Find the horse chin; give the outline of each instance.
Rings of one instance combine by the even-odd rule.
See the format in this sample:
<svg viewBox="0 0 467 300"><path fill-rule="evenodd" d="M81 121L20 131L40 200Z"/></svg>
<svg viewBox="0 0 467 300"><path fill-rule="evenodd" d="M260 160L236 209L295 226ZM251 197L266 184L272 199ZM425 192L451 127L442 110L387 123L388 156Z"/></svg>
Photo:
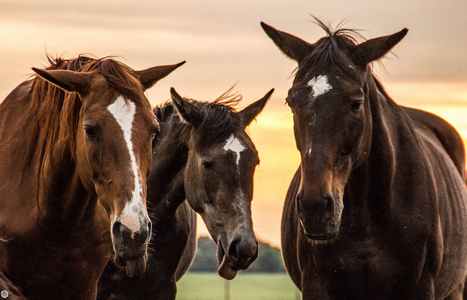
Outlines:
<svg viewBox="0 0 467 300"><path fill-rule="evenodd" d="M132 277L136 275L141 275L145 272L148 256L147 251L143 256L132 258L125 259L116 253L114 259L116 265L120 267L125 268L127 276L131 278Z"/></svg>
<svg viewBox="0 0 467 300"><path fill-rule="evenodd" d="M332 240L336 238L338 233L337 230L336 232L320 233L311 233L305 232L306 237L310 239L310 240L325 241Z"/></svg>
<svg viewBox="0 0 467 300"><path fill-rule="evenodd" d="M312 242L312 244L327 244L332 242L337 238L338 232L334 232L325 234L310 234L306 232L305 233L306 238Z"/></svg>
<svg viewBox="0 0 467 300"><path fill-rule="evenodd" d="M341 226L332 226L332 228L329 228L329 226L323 226L327 228L321 230L317 230L314 228L307 228L303 222L301 222L303 233L307 239L313 243L314 244L326 244L334 241L337 237L339 232L339 227Z"/></svg>

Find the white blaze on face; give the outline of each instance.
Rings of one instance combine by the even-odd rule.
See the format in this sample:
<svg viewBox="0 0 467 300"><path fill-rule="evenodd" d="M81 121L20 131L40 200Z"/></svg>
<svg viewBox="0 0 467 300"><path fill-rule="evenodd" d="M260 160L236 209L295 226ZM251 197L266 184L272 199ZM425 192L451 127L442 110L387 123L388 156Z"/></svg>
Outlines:
<svg viewBox="0 0 467 300"><path fill-rule="evenodd" d="M316 120L316 113L312 107L317 97L326 93L334 88L329 84L327 75L320 75L313 78L308 82L307 86L312 87L312 93L310 96L310 104L311 120L309 124L310 127L313 127ZM306 155L311 155L312 151L312 145L310 140L306 151Z"/></svg>
<svg viewBox="0 0 467 300"><path fill-rule="evenodd" d="M241 143L241 141L232 134L227 140L224 146L224 150L227 151L233 151L236 156L236 164L239 165L240 157L240 153L247 148Z"/></svg>
<svg viewBox="0 0 467 300"><path fill-rule="evenodd" d="M313 93L313 97L315 98L326 93L332 89L332 86L329 84L328 79L326 75L319 75L319 76L312 78L308 83L308 87L312 87Z"/></svg>
<svg viewBox="0 0 467 300"><path fill-rule="evenodd" d="M139 175L138 167L134 153L131 137L133 123L135 112L135 104L130 101L126 101L123 96L118 96L116 100L112 104L108 106L108 110L113 116L123 131L124 140L129 152L131 167L134 179L134 188L130 202L127 203L121 215L121 223L131 230L133 232L132 236L133 238L134 233L140 230L139 214L142 212L146 214L145 210L143 209L142 188L142 184Z"/></svg>

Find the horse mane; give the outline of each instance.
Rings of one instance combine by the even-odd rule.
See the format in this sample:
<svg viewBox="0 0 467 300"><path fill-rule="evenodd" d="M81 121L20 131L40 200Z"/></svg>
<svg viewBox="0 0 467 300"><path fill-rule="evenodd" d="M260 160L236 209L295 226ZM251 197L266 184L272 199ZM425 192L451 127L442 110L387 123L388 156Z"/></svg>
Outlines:
<svg viewBox="0 0 467 300"><path fill-rule="evenodd" d="M50 167L52 155L60 155L75 160L76 138L76 133L79 120L79 114L82 104L79 96L75 93L66 92L38 76L34 76L30 96L30 103L28 111L29 118L25 118L24 128L31 128L28 154L26 156L26 164L30 163L36 149L40 148L41 167ZM97 72L106 78L110 86L127 98L140 102L144 101L143 89L137 76L133 70L124 64L116 61L110 57L94 58L85 55L81 55L74 59L53 58L47 54L47 59L49 63L47 70L68 70L80 72Z"/></svg>
<svg viewBox="0 0 467 300"><path fill-rule="evenodd" d="M212 102L193 100L195 99L183 98L204 112L204 119L197 129L195 139L196 146L200 149L206 146L221 142L228 138L240 125L240 117L238 116L236 107L243 97L238 94L232 94L232 87ZM187 137L192 127L188 124L182 121L175 109L171 100L155 107L153 110L160 123L161 128L161 132L156 135L156 143L161 139L166 138L168 143L174 140L173 136L185 135Z"/></svg>

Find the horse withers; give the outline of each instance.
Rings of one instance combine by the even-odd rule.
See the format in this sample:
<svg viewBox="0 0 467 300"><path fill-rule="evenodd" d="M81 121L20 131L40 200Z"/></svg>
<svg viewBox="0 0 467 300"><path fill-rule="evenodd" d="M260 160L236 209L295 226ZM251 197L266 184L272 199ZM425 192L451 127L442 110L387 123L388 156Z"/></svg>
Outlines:
<svg viewBox="0 0 467 300"><path fill-rule="evenodd" d="M462 140L453 128L437 116L418 110L401 107L392 100L372 73L369 64L385 55L406 35L407 29L391 35L368 40L359 44L351 30L341 29L334 32L317 20L328 35L312 44L262 23L264 31L286 55L298 62L298 69L286 100L293 113L295 141L301 156L301 163L289 187L283 212L281 237L284 261L290 277L303 294L303 299L461 299L467 272L467 195L464 179L465 156Z"/></svg>
<svg viewBox="0 0 467 300"><path fill-rule="evenodd" d="M151 172L148 178L148 208L154 229L149 251L148 267L143 275L129 278L109 262L99 282L99 299L176 299L176 283L190 267L196 251L196 212L200 213L207 227L218 247L219 275L227 279L232 279L238 271L249 267L258 255L257 241L252 228L251 207L254 171L259 161L258 154L245 129L262 110L273 91L268 92L264 97L239 111L234 108L241 98L227 93L212 102L204 102L182 98L176 91L172 90L172 101L153 108L160 123L161 130L156 136L154 144L154 154Z"/></svg>
<svg viewBox="0 0 467 300"><path fill-rule="evenodd" d="M143 91L181 65L160 66L141 71L135 71L111 58L97 59L81 56L74 60L51 59L51 66L44 70L34 69L38 76L19 85L0 105L0 204L0 271L27 297L33 299L95 299L97 289L97 281L114 249L116 263L125 268L128 276L143 273L146 266L147 248L152 226L146 208L146 178L149 173L152 157L152 139L159 126Z"/></svg>

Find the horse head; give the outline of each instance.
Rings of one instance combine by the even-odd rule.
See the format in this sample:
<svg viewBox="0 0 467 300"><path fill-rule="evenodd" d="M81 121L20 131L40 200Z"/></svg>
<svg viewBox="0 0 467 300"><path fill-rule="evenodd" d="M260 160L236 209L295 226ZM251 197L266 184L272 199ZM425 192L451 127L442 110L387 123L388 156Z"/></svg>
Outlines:
<svg viewBox="0 0 467 300"><path fill-rule="evenodd" d="M253 143L244 130L262 110L273 91L268 92L264 97L238 112L231 107L217 103L202 103L185 99L179 96L173 88L171 92L173 102L183 122L189 125L191 130L188 145L188 158L185 173L185 189L188 201L192 208L201 215L210 233L218 248L219 275L227 279L233 279L238 270L246 269L257 257L258 251L258 243L252 228L251 211L251 203L253 195L253 178L255 169L259 162L258 154Z"/></svg>
<svg viewBox="0 0 467 300"><path fill-rule="evenodd" d="M71 149L76 166L77 177L88 193L96 197L99 204L104 208L110 220L110 230L116 263L125 268L128 276L145 272L147 256L147 246L151 236L152 225L146 209L146 179L149 173L152 159L152 140L155 132L158 128L158 123L152 111L150 103L144 95L144 91L182 64L155 67L140 71L134 71L128 67L111 59L104 59L85 65L80 71L62 70L33 70L42 78L70 93L76 93L79 97L69 97L64 101L77 101L77 120L69 120L78 124L74 138L76 142L75 149Z"/></svg>
<svg viewBox="0 0 467 300"><path fill-rule="evenodd" d="M376 89L369 89L371 70L367 64L382 57L406 35L407 28L392 35L371 39L358 45L354 37L349 34L349 30L343 29L332 32L318 20L323 29L329 34L312 45L290 34L283 32L263 23L261 24L266 33L287 56L298 62L298 68L295 78L286 100L293 113L295 141L301 156L301 183L296 199L296 209L304 234L312 240L332 240L338 236L344 204L344 192L350 173L366 159L371 148L372 134L372 124L370 98Z"/></svg>

